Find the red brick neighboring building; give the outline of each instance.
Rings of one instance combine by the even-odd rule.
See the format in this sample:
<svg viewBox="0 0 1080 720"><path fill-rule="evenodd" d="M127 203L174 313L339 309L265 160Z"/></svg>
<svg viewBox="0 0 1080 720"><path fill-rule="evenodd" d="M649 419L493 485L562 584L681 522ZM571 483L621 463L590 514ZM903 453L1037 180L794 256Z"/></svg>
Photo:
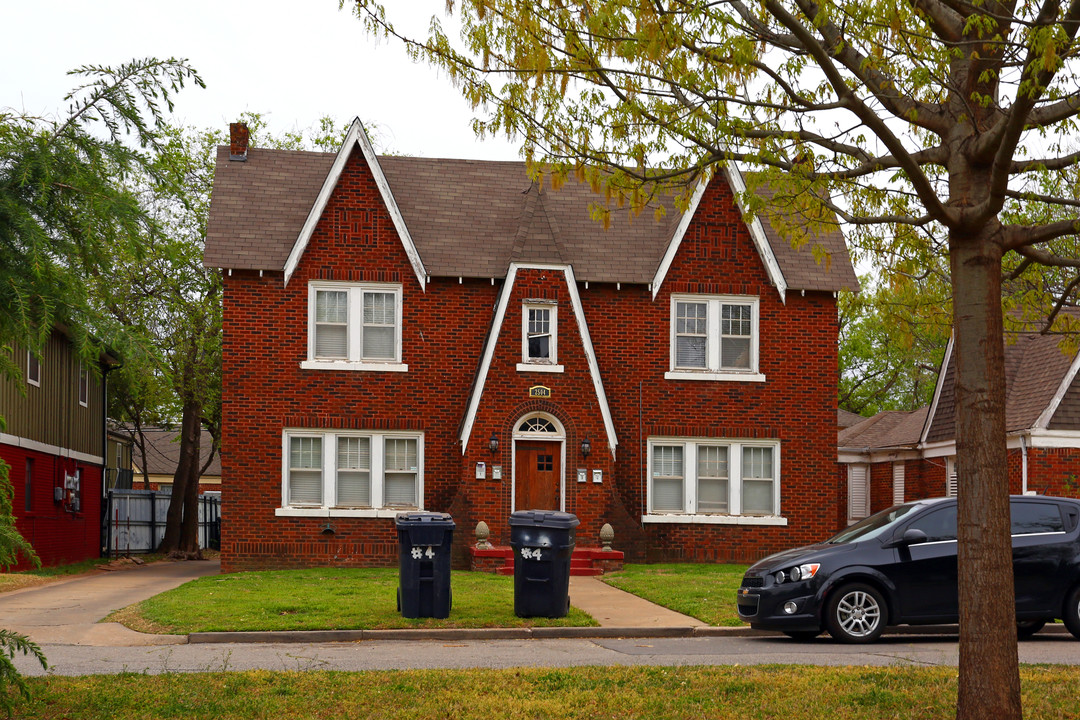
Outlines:
<svg viewBox="0 0 1080 720"><path fill-rule="evenodd" d="M1076 379L1080 358L1076 351L1063 349L1061 336L1021 332L1005 339L1006 397L1006 421L1010 490L1014 494L1031 493L1080 497L1080 386ZM846 520L852 521L905 500L956 494L957 486L965 481L957 476L954 405L955 371L950 341L931 405L912 412L883 412L838 432L838 453L841 481L848 487Z"/></svg>
<svg viewBox="0 0 1080 720"><path fill-rule="evenodd" d="M224 273L223 496L222 560L224 568L396 564L395 515L411 507L452 513L459 561L481 519L490 526L492 543L507 544L512 510L561 509L579 516L578 546L596 546L603 523L616 527L615 546L633 560L748 560L834 531L844 503L835 470L837 290L857 285L842 237L837 232L815 239L831 258L822 264L778 238L767 221L744 219L731 188L741 177L724 173L698 189L685 213L666 202L663 216L612 209L607 230L589 211L603 200L572 180L556 191L528 179L523 163L376 156L358 120L338 154L247 149L241 141L219 151L204 262Z"/></svg>

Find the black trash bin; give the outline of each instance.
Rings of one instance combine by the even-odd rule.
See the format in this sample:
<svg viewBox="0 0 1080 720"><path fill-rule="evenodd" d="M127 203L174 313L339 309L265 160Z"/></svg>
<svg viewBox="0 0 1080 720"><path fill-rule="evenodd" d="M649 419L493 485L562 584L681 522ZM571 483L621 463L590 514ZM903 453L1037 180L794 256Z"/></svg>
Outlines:
<svg viewBox="0 0 1080 720"><path fill-rule="evenodd" d="M575 545L576 528L580 522L574 514L557 511L525 510L512 513L509 520L510 530L510 543L514 553L514 609L517 617L546 617L555 618L567 616L569 608L569 582L571 558Z"/></svg>
<svg viewBox="0 0 1080 720"><path fill-rule="evenodd" d="M424 617L449 618L452 601L450 577L451 567L452 536L455 524L449 514L432 512L409 512L399 514L396 519L399 545L399 586L397 594L397 608L405 618L419 618Z"/></svg>

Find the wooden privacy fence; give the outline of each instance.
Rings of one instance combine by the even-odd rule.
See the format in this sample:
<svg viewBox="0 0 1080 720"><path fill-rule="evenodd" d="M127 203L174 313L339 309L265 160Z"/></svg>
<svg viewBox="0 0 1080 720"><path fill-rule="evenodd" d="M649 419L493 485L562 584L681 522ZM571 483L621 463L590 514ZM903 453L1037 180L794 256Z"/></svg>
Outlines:
<svg viewBox="0 0 1080 720"><path fill-rule="evenodd" d="M156 550L164 535L168 508L171 496L168 491L132 490L109 490L104 504L102 521L103 557L150 553ZM198 510L199 520L198 540L201 548L220 549L220 493L205 493L199 496Z"/></svg>

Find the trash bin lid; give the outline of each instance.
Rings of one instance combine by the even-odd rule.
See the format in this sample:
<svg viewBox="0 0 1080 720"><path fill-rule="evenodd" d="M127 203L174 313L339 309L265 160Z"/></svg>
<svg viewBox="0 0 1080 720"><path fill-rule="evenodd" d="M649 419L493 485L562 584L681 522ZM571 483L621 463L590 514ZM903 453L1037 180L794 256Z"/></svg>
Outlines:
<svg viewBox="0 0 1080 720"><path fill-rule="evenodd" d="M397 527L416 527L420 526L431 527L439 526L454 528L455 524L450 514L438 512L416 511L399 513L395 519Z"/></svg>
<svg viewBox="0 0 1080 720"><path fill-rule="evenodd" d="M511 527L540 527L560 529L571 529L576 527L581 523L575 514L560 511L542 510L523 510L513 512L508 520Z"/></svg>

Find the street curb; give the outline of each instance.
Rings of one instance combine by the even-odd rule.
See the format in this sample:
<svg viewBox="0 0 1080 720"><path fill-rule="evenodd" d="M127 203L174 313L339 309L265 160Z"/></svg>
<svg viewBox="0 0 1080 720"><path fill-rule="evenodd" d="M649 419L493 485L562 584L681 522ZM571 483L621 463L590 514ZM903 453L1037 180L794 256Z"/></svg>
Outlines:
<svg viewBox="0 0 1080 720"><path fill-rule="evenodd" d="M571 639L751 637L780 636L778 632L754 629L749 627L615 627L450 628L425 629L342 630L234 632L209 632L191 633L186 637L189 644L230 643L311 643L375 641L380 640L443 641L488 640ZM958 625L929 625L925 626L898 626L887 629L886 635L924 636L931 635L958 636ZM1041 634L1059 634L1069 632L1060 623L1048 625Z"/></svg>

